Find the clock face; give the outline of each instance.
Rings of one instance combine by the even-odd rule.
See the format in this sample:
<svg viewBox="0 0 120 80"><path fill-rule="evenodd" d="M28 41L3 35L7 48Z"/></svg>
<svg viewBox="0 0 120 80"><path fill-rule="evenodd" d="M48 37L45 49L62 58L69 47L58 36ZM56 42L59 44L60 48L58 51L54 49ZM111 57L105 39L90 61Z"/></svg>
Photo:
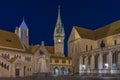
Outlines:
<svg viewBox="0 0 120 80"><path fill-rule="evenodd" d="M61 42L61 39L58 39L58 42Z"/></svg>

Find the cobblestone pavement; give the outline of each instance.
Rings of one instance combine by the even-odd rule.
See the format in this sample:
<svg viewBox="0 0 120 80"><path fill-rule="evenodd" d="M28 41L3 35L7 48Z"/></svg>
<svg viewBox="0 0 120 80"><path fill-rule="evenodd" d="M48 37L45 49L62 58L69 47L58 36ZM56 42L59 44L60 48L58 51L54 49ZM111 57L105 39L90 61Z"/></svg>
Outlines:
<svg viewBox="0 0 120 80"><path fill-rule="evenodd" d="M120 80L120 76L118 77L112 77L108 76L110 77L103 76L105 77L97 76L31 76L27 77L20 77L12 78L14 77L6 78L0 78L0 80Z"/></svg>

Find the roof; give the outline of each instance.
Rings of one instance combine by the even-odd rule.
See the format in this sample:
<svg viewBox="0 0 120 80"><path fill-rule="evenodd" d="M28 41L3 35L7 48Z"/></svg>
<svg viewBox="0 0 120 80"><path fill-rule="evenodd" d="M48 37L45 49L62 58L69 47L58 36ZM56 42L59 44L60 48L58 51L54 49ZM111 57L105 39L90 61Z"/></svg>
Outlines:
<svg viewBox="0 0 120 80"><path fill-rule="evenodd" d="M91 30L79 27L74 26L76 27L74 27L82 38L90 39L95 40L103 38L109 36L120 33L120 20L117 21L107 25L95 30Z"/></svg>
<svg viewBox="0 0 120 80"><path fill-rule="evenodd" d="M27 29L27 26L24 19L23 20L20 26L20 27L24 29Z"/></svg>
<svg viewBox="0 0 120 80"><path fill-rule="evenodd" d="M45 46L49 53L54 54L54 46Z"/></svg>
<svg viewBox="0 0 120 80"><path fill-rule="evenodd" d="M75 27L75 28L80 36L83 38L91 39L95 39L94 32L91 30L80 27Z"/></svg>
<svg viewBox="0 0 120 80"><path fill-rule="evenodd" d="M17 35L11 32L6 31L2 30L0 30L0 46L4 47L13 48L20 49L24 49L24 48L21 43Z"/></svg>
<svg viewBox="0 0 120 80"><path fill-rule="evenodd" d="M32 53L32 54L36 52L41 46L38 44L36 45L30 45L28 49L27 48L27 52Z"/></svg>

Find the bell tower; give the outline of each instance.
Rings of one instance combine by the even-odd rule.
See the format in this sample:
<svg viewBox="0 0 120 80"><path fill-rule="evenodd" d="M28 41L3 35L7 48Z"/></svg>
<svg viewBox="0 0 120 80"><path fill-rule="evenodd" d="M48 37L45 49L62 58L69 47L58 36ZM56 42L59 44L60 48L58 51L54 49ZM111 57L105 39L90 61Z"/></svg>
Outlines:
<svg viewBox="0 0 120 80"><path fill-rule="evenodd" d="M64 40L65 36L64 29L61 19L60 12L60 6L58 6L58 15L57 20L54 31L54 43L55 55L58 56L64 57Z"/></svg>

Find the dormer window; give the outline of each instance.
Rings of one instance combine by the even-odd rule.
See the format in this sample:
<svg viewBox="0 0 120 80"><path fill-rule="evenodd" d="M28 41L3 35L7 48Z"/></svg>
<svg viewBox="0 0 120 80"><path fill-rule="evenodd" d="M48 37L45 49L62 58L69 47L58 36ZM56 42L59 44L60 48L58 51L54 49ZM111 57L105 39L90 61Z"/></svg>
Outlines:
<svg viewBox="0 0 120 80"><path fill-rule="evenodd" d="M6 39L7 42L11 42L13 40Z"/></svg>

